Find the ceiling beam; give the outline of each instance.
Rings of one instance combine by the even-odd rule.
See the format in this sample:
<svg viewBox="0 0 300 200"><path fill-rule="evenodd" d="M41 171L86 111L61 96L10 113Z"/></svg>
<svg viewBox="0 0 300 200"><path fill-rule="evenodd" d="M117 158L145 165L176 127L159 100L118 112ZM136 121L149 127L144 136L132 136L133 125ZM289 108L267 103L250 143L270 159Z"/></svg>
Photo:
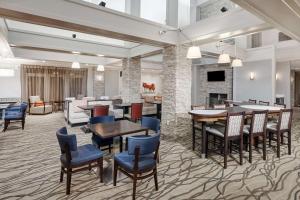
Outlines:
<svg viewBox="0 0 300 200"><path fill-rule="evenodd" d="M183 34L179 34L181 43L187 43L191 41L197 41L197 44L204 44L213 42L228 38L234 37L270 29L272 28L272 26L248 12L242 9L236 9L232 11L228 11L228 13L198 21L198 22L189 26L181 28Z"/></svg>
<svg viewBox="0 0 300 200"><path fill-rule="evenodd" d="M119 59L101 57L82 55L74 55L67 53L57 52L53 52L38 50L32 49L16 48L12 48L13 54L14 52L15 57L20 58L36 60L54 61L67 62L72 62L77 61L80 63L90 64L99 65L97 64L107 65L111 63L113 63L119 60Z"/></svg>
<svg viewBox="0 0 300 200"><path fill-rule="evenodd" d="M55 37L51 36L41 35L16 31L9 31L8 38L8 42L18 47L30 47L48 50L51 51L60 51L66 53L72 53L72 51L80 52L82 54L97 56L98 54L105 55L105 57L118 58L125 58L129 56L129 50L126 48L117 47L104 44L99 44L73 40L71 39Z"/></svg>
<svg viewBox="0 0 300 200"><path fill-rule="evenodd" d="M276 28L288 35L292 38L296 40L300 41L300 8L299 4L292 0L262 0L264 1L258 0L231 0L237 4L241 7L250 12L258 17L274 26Z"/></svg>
<svg viewBox="0 0 300 200"><path fill-rule="evenodd" d="M148 44L161 47L176 44L177 40L177 34L173 32L167 33L168 37L163 38L159 35L159 31L163 29L172 29L170 27L143 19L119 12L93 4L79 0L53 0L49 1L31 0L22 1L16 0L7 0L3 1L0 1L0 16L10 19L46 26L96 35L128 41Z"/></svg>

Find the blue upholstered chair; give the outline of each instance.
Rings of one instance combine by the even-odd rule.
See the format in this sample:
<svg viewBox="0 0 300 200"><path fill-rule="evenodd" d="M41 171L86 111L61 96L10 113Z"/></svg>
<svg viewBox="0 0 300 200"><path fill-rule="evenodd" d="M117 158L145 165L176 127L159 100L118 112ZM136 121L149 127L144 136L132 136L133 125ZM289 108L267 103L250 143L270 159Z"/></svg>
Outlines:
<svg viewBox="0 0 300 200"><path fill-rule="evenodd" d="M16 106L12 106L8 107L5 111L4 122L4 127L3 131L5 132L7 130L8 126L9 125L11 121L21 121L22 123L22 129L24 130L25 123L26 111L27 107L27 103L21 103L21 104Z"/></svg>
<svg viewBox="0 0 300 200"><path fill-rule="evenodd" d="M132 179L133 179L133 199L135 199L136 187L137 180L145 179L152 175L154 176L155 186L156 190L158 190L157 175L157 157L159 148L160 140L160 134L156 134L151 136L145 137L128 137L128 151L123 152L115 155L114 160L114 176L113 183L116 187L117 175L117 171L119 170ZM147 173L144 176L143 173Z"/></svg>
<svg viewBox="0 0 300 200"><path fill-rule="evenodd" d="M151 130L157 134L160 134L160 120L156 118L150 117L142 117L141 119L141 123L142 127L149 128L147 129ZM134 135L131 137L147 137L150 135L146 135L142 134L144 135ZM126 150L128 146L128 137L126 137Z"/></svg>
<svg viewBox="0 0 300 200"><path fill-rule="evenodd" d="M99 149L104 146L108 146L108 148L101 150L105 150L108 149L109 151L109 153L111 153L111 149L113 142L113 138L103 139L102 138L98 136L93 133L92 138L92 143L98 147ZM90 124L103 123L107 123L114 122L115 120L114 116L99 116L97 117L91 117L89 122Z"/></svg>
<svg viewBox="0 0 300 200"><path fill-rule="evenodd" d="M56 134L61 151L61 155L60 157L61 163L61 167L60 182L64 181L63 180L64 173L67 173L66 194L70 194L71 181L71 177L72 173L88 169L91 170L92 167L100 167L100 182L103 182L103 153L97 148L93 144L88 144L80 146L77 146L77 140L75 134L69 135L66 127L62 127L64 128L59 129Z"/></svg>

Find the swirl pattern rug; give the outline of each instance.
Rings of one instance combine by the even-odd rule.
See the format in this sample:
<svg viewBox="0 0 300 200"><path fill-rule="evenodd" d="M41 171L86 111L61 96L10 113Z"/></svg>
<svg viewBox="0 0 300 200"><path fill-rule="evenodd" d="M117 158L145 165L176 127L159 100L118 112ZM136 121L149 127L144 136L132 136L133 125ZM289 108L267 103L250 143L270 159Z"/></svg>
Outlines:
<svg viewBox="0 0 300 200"><path fill-rule="evenodd" d="M300 199L300 115L298 110L294 116L292 136L292 155L287 155L287 147L282 147L280 160L276 156L275 149L267 146L267 161L262 160L262 152L254 150L253 164L248 163L248 153L244 152L244 163L241 167L238 163L238 154L233 154L228 163L228 169L223 169L222 156L212 154L208 159L201 159L199 149L191 151L191 137L184 138L175 142L162 137L160 152L160 162L158 168L159 191L155 191L153 177L138 182L137 189L137 199L196 199L249 200L253 199L280 200ZM60 152L55 133L58 128L66 126L62 112L48 115L42 116L27 116L24 132L19 128L20 124L12 124L5 133L0 132L0 199L42 199L83 199L118 200L131 199L132 189L132 181L123 175L119 174L117 186L112 186L111 173L111 161L109 156L105 159L104 170L105 176L104 183L100 183L99 179L94 171L85 171L72 175L71 195L65 195L66 183L66 176L63 183L59 183L60 167L59 156ZM84 134L79 127L69 128L69 132L76 134L78 143L82 144L91 143L91 134Z"/></svg>

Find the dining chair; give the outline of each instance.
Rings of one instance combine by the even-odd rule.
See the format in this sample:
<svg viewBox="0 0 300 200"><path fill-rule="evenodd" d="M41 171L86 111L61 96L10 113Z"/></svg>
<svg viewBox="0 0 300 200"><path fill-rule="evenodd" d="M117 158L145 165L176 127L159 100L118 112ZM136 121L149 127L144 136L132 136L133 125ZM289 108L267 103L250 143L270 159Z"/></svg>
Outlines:
<svg viewBox="0 0 300 200"><path fill-rule="evenodd" d="M160 120L156 118L150 117L142 117L141 122L141 126L147 128L153 132L155 133L153 134L160 134ZM137 135L131 135L126 137L126 151L128 148L128 138L131 137L148 137L152 135L147 134L149 135L141 134L143 135L139 134Z"/></svg>
<svg viewBox="0 0 300 200"><path fill-rule="evenodd" d="M116 186L117 178L117 174L118 170L119 170L133 180L133 192L132 199L135 200L136 194L136 188L137 180L141 180L149 177L153 175L155 184L155 189L158 190L157 171L157 156L158 154L160 141L159 140L159 134L155 134L148 137L128 137L128 151L123 152L115 155L114 160L113 185Z"/></svg>
<svg viewBox="0 0 300 200"><path fill-rule="evenodd" d="M64 128L59 129L56 133L61 152L60 161L61 161L61 165L60 182L63 182L63 178L65 173L67 174L66 191L66 195L70 194L71 182L72 173L75 173L84 170L91 170L92 167L99 167L100 182L103 182L103 154L101 150L97 149L94 145L90 144L86 144L81 146L77 146L77 140L75 134L69 135L66 127L62 127Z"/></svg>
<svg viewBox="0 0 300 200"><path fill-rule="evenodd" d="M286 108L286 104L282 104L274 103L274 107L284 108L285 109Z"/></svg>
<svg viewBox="0 0 300 200"><path fill-rule="evenodd" d="M229 152L228 149L230 143L230 150L232 147L232 141L239 141L239 147L240 165L244 164L243 163L243 129L245 113L243 112L234 113L230 113L228 112L227 114L225 126L221 126L217 125L207 126L206 130L207 134L206 141L206 157L208 157L209 145L209 135L211 135L215 136L221 141L223 148L222 150L224 158L224 167L226 170L227 166L227 157Z"/></svg>
<svg viewBox="0 0 300 200"><path fill-rule="evenodd" d="M226 107L233 107L234 105L232 100L224 100L224 105L225 103Z"/></svg>
<svg viewBox="0 0 300 200"><path fill-rule="evenodd" d="M269 106L270 104L270 102L264 101L259 101L259 105Z"/></svg>
<svg viewBox="0 0 300 200"><path fill-rule="evenodd" d="M213 109L226 109L226 105L224 104L214 104L213 107Z"/></svg>
<svg viewBox="0 0 300 200"><path fill-rule="evenodd" d="M98 148L102 150L109 150L109 153L111 153L111 149L113 144L113 138L110 138L104 139L97 135L93 133L92 134L92 143ZM97 117L91 117L89 122L90 124L105 123L110 123L115 121L115 120L114 116L99 116ZM103 146L108 146L108 148L101 149L101 147L105 147Z"/></svg>
<svg viewBox="0 0 300 200"><path fill-rule="evenodd" d="M5 132L7 130L8 126L9 125L11 121L21 121L22 125L22 130L24 130L25 124L26 113L27 107L28 104L24 102L17 106L12 106L8 107L5 111L4 120L4 127L3 132Z"/></svg>
<svg viewBox="0 0 300 200"><path fill-rule="evenodd" d="M249 162L252 163L252 147L254 142L254 138L262 137L263 139L263 160L266 160L266 128L268 117L268 111L266 110L264 111L253 111L252 114L251 121L250 125L245 125L244 128L243 132L245 137L246 137L247 145L247 147L249 143Z"/></svg>
<svg viewBox="0 0 300 200"><path fill-rule="evenodd" d="M257 102L257 100L251 99L249 99L248 102L251 103L256 104Z"/></svg>
<svg viewBox="0 0 300 200"><path fill-rule="evenodd" d="M109 113L109 105L105 105L101 106L95 106L93 109L93 117L103 116L107 116Z"/></svg>
<svg viewBox="0 0 300 200"><path fill-rule="evenodd" d="M126 114L125 117L126 118L134 122L136 122L142 118L143 103L132 103L131 106L131 112L130 114Z"/></svg>
<svg viewBox="0 0 300 200"><path fill-rule="evenodd" d="M202 131L202 125L201 123L196 121L193 118L192 121L192 147L193 151L195 150L196 138L196 131ZM191 108L191 110L204 110L207 108L203 105L192 105Z"/></svg>
<svg viewBox="0 0 300 200"><path fill-rule="evenodd" d="M291 155L291 130L292 118L293 110L291 109L282 109L280 112L278 122L276 123L272 122L267 124L267 133L269 137L269 146L271 146L271 141L274 140L277 142L277 156L279 159L280 155L280 143L284 144L283 139L286 137L288 138L288 154ZM287 137L283 135L286 133L287 133ZM274 135L276 135L276 139L274 139Z"/></svg>

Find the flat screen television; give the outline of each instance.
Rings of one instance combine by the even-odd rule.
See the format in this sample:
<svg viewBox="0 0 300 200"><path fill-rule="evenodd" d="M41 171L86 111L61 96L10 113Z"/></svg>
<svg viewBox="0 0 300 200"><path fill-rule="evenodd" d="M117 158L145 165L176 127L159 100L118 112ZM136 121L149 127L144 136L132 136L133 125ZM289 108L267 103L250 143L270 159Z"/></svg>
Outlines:
<svg viewBox="0 0 300 200"><path fill-rule="evenodd" d="M207 73L207 81L210 82L218 82L225 81L225 71L210 71L208 72Z"/></svg>

